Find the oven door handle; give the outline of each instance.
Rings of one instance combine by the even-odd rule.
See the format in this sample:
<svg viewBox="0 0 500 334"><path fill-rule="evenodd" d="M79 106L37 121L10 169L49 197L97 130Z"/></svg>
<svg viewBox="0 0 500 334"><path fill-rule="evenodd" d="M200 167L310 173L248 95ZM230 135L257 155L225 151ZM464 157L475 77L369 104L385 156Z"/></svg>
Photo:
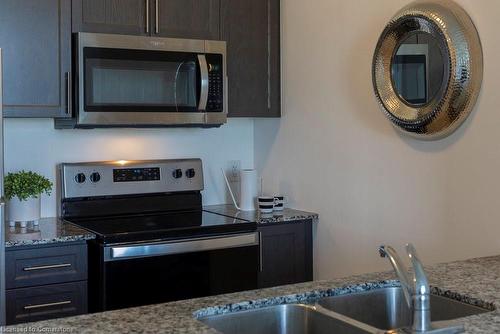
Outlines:
<svg viewBox="0 0 500 334"><path fill-rule="evenodd" d="M205 54L198 54L198 61L200 68L200 93L198 109L200 111L205 111L207 106L208 101L209 81L208 65Z"/></svg>
<svg viewBox="0 0 500 334"><path fill-rule="evenodd" d="M165 242L149 243L130 245L104 247L104 261L107 262L135 258L159 256L188 253L242 247L259 245L259 241L258 232L253 233L249 233L232 235L221 237L191 239L187 239L179 241Z"/></svg>

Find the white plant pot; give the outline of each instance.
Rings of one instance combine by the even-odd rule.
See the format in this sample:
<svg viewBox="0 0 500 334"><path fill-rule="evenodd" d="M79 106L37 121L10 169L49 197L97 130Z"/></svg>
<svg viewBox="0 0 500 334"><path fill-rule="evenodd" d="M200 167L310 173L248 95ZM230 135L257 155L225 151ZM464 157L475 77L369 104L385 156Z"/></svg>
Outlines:
<svg viewBox="0 0 500 334"><path fill-rule="evenodd" d="M41 201L40 197L34 198L31 197L24 201L20 201L17 197L15 197L7 201L6 214L7 220L11 226L15 226L15 222L20 222L22 226L26 226L26 222L37 221L40 219L41 213Z"/></svg>

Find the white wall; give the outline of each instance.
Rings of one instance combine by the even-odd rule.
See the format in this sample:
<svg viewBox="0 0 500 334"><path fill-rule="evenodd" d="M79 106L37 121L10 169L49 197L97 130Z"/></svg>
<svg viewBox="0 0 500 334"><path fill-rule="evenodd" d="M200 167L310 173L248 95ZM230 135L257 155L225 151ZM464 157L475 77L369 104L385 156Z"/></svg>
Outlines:
<svg viewBox="0 0 500 334"><path fill-rule="evenodd" d="M55 164L63 162L115 159L133 159L201 157L205 165L205 204L226 203L224 185L218 169L229 160L242 160L242 167L250 167L255 163L263 173L267 193L281 192L290 196L292 206L321 213L315 235L315 278L326 278L390 268L386 261L378 258L376 248L383 242L400 247L406 241L414 241L426 263L500 254L500 144L498 104L500 73L498 34L500 3L489 0L459 0L475 21L483 42L485 65L483 89L475 111L463 127L450 137L436 142L422 142L397 135L378 107L372 92L370 70L372 53L380 32L389 18L409 0L282 0L283 36L283 118L277 120L232 120L220 129L144 129L54 130L51 120L6 120L5 146L5 170L31 169L55 179ZM43 216L56 215L56 200L53 196L43 198Z"/></svg>
<svg viewBox="0 0 500 334"><path fill-rule="evenodd" d="M23 169L36 171L45 175L54 181L56 176L56 164L63 162L94 161L122 159L154 159L199 157L203 159L204 166L205 188L203 199L205 205L226 203L226 192L220 171L220 167L227 167L227 160L241 160L242 166L247 168L253 166L253 119L230 119L228 123L220 128L210 129L185 129L178 128L168 129L106 129L84 130L55 130L51 119L5 119L5 170L9 172ZM56 216L56 197L54 193L51 197L42 196L42 216Z"/></svg>
<svg viewBox="0 0 500 334"><path fill-rule="evenodd" d="M396 11L410 1L402 0L311 0L283 0L283 120L256 120L255 127L256 164L263 172L266 192L281 192L290 195L291 206L319 212L320 220L315 236L315 278L326 278L390 268L386 260L378 259L377 246L383 243L392 244L400 249L405 242L414 242L426 263L500 254L500 124L499 103L500 71L498 38L500 2L488 0L464 0L458 1L470 14L477 25L483 44L485 71L482 92L475 110L467 122L455 134L441 141L423 142L401 136L392 128L379 109L373 94L371 79L371 60L375 44L386 23Z"/></svg>

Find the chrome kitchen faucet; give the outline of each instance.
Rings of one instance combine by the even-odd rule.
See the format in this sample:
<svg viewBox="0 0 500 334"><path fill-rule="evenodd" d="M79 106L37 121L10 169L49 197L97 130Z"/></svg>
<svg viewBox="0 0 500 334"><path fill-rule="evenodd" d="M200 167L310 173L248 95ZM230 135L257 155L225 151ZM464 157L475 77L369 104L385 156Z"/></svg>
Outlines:
<svg viewBox="0 0 500 334"><path fill-rule="evenodd" d="M406 251L411 261L413 268L413 277L410 276L405 265L395 250L390 246L383 245L379 247L379 252L381 257L388 258L401 283L407 305L413 311L413 318L411 328L411 333L460 333L464 332L463 326L459 326L440 328L432 328L431 322L430 287L422 264L418 257L415 247L411 244L406 244Z"/></svg>

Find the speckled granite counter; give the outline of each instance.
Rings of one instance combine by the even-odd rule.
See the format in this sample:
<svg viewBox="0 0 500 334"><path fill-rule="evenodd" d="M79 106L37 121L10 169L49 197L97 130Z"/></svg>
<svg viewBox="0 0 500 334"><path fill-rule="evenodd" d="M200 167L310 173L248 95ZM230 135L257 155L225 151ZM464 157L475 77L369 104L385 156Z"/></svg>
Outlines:
<svg viewBox="0 0 500 334"><path fill-rule="evenodd" d="M377 287L398 285L392 272L387 272L355 276L327 281L320 281L204 298L148 306L34 323L28 325L33 328L61 328L73 333L214 333L216 332L195 319L194 314L224 313L233 310L240 310L275 304L310 300L320 296L372 289ZM437 265L426 267L432 286L440 288L433 291L445 295L488 307L500 307L500 256L496 256ZM465 325L466 333L500 333L500 309L492 312L455 320L452 323ZM377 261L376 251L374 251L374 261ZM366 282L377 282L373 284L366 284Z"/></svg>
<svg viewBox="0 0 500 334"><path fill-rule="evenodd" d="M39 225L34 225L33 223L29 223L26 227L10 227L6 223L6 234L5 238L6 242L6 248L32 246L39 245L43 245L55 243L70 242L85 240L94 239L95 235L71 224L65 223L61 220L57 218L43 218L39 220Z"/></svg>
<svg viewBox="0 0 500 334"><path fill-rule="evenodd" d="M206 211L228 216L233 218L237 218L262 224L277 224L300 220L306 220L310 219L313 221L318 221L318 214L286 208L282 211L278 211L268 214L263 214L258 211L239 211L232 205L215 205L213 206L206 206L202 209Z"/></svg>

